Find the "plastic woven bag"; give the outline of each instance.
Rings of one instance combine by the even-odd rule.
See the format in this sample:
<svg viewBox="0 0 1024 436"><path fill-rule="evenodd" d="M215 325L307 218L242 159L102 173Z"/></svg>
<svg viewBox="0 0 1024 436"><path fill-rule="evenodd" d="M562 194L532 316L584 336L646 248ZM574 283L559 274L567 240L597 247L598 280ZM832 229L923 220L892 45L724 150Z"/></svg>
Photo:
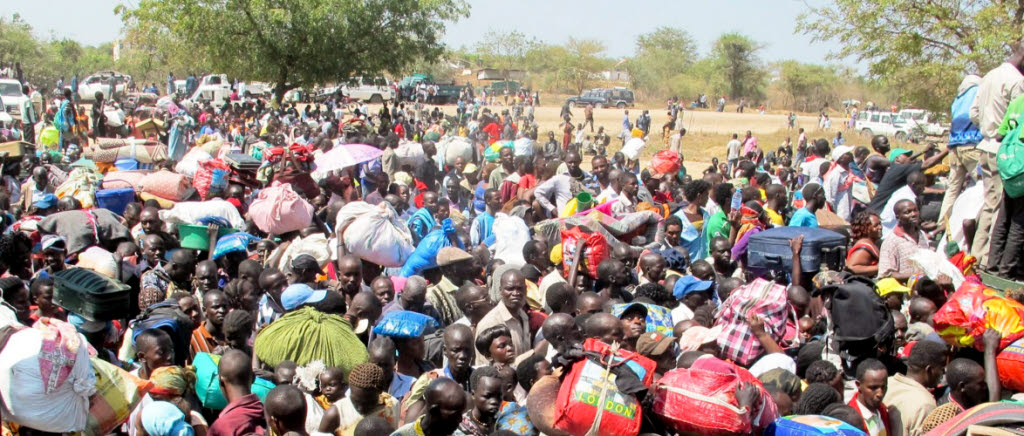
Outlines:
<svg viewBox="0 0 1024 436"><path fill-rule="evenodd" d="M363 259L385 267L402 267L413 251L412 237L406 225L402 223L394 209L385 201L375 206L364 202L353 202L347 204L338 212L336 229L346 228L342 238L348 251Z"/></svg>
<svg viewBox="0 0 1024 436"><path fill-rule="evenodd" d="M979 339L986 329L990 327L1000 332L1001 336L1000 349L1005 348L1018 339L1024 337L1024 306L1015 301L1001 297L993 290L977 283L965 282L933 316L936 331L949 343L964 347L973 346L979 350L983 350L983 343Z"/></svg>
<svg viewBox="0 0 1024 436"><path fill-rule="evenodd" d="M86 428L82 433L87 436L101 436L109 434L118 426L125 422L146 393L155 386L152 382L141 379L103 360L93 357L91 362L96 379L96 393L89 398L89 415Z"/></svg>
<svg viewBox="0 0 1024 436"><path fill-rule="evenodd" d="M438 321L427 315L416 312L401 310L403 311L393 311L386 314L381 318L373 329L375 335L403 338L413 338L422 336L426 333L429 333L438 327Z"/></svg>
<svg viewBox="0 0 1024 436"><path fill-rule="evenodd" d="M616 384L617 376L609 367L625 367L632 371L644 387L651 387L656 363L639 354L620 349L614 351L610 346L590 337L584 343L584 351L588 353L588 357L573 364L557 395L554 427L574 436L582 436L588 434L599 434L603 436L632 436L638 434L642 419L642 409L635 393L621 391Z"/></svg>
<svg viewBox="0 0 1024 436"><path fill-rule="evenodd" d="M571 229L561 231L562 251L564 273L567 277L571 274L572 260L576 257L577 242L582 239L585 243L580 264L590 277L596 279L598 278L598 265L610 256L610 248L604 236L596 232L591 233L584 231L582 227L578 226Z"/></svg>
<svg viewBox="0 0 1024 436"><path fill-rule="evenodd" d="M202 199L204 200L223 192L227 189L227 175L230 171L230 167L222 161L218 159L211 159L200 162L193 179L193 185L199 193Z"/></svg>
<svg viewBox="0 0 1024 436"><path fill-rule="evenodd" d="M659 151L651 158L650 167L653 171L659 174L676 174L682 166L682 159L678 153L667 149Z"/></svg>
<svg viewBox="0 0 1024 436"><path fill-rule="evenodd" d="M257 199L250 205L249 212L250 217L260 230L269 234L281 234L302 229L309 226L312 221L314 211L312 206L292 189L291 184L274 182L272 186L261 191Z"/></svg>

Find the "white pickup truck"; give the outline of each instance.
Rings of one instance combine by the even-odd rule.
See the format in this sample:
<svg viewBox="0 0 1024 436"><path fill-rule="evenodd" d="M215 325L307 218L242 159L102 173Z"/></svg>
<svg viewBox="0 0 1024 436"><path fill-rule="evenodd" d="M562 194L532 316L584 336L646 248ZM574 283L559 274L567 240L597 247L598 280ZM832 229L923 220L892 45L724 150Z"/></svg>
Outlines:
<svg viewBox="0 0 1024 436"><path fill-rule="evenodd" d="M948 136L950 127L939 122L937 114L921 109L902 109L898 114L897 120L911 133L918 128L925 136Z"/></svg>

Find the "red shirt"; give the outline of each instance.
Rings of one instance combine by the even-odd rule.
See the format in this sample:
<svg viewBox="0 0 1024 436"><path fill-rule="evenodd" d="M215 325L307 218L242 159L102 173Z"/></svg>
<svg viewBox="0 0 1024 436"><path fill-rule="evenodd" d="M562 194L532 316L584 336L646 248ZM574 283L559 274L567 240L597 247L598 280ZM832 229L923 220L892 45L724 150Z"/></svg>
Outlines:
<svg viewBox="0 0 1024 436"><path fill-rule="evenodd" d="M266 425L263 406L256 394L249 394L233 402L229 403L209 428L207 434L209 436L243 436L250 433L266 434Z"/></svg>

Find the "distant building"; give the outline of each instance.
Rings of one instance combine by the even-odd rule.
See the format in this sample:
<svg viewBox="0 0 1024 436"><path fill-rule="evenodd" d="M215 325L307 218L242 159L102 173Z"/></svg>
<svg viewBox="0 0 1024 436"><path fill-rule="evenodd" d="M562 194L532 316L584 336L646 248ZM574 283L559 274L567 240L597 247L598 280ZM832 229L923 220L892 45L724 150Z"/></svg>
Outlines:
<svg viewBox="0 0 1024 436"><path fill-rule="evenodd" d="M601 78L607 81L626 82L630 82L630 76L627 71L617 70L611 70L607 71L604 71L600 73Z"/></svg>

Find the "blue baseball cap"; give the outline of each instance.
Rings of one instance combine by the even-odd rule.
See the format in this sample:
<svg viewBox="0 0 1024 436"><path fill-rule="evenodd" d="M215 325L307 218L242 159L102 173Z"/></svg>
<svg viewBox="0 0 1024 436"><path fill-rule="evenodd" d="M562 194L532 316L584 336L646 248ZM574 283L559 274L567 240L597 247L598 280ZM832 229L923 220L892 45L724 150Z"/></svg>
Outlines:
<svg viewBox="0 0 1024 436"><path fill-rule="evenodd" d="M284 309L290 311L302 305L316 303L322 301L326 296L328 291L324 290L317 291L305 284L297 283L289 286L284 290L281 296L281 302Z"/></svg>
<svg viewBox="0 0 1024 436"><path fill-rule="evenodd" d="M701 280L694 276L690 275L678 278L673 289L673 296L678 300L680 300L690 293L706 291L712 287L714 283L711 281Z"/></svg>

